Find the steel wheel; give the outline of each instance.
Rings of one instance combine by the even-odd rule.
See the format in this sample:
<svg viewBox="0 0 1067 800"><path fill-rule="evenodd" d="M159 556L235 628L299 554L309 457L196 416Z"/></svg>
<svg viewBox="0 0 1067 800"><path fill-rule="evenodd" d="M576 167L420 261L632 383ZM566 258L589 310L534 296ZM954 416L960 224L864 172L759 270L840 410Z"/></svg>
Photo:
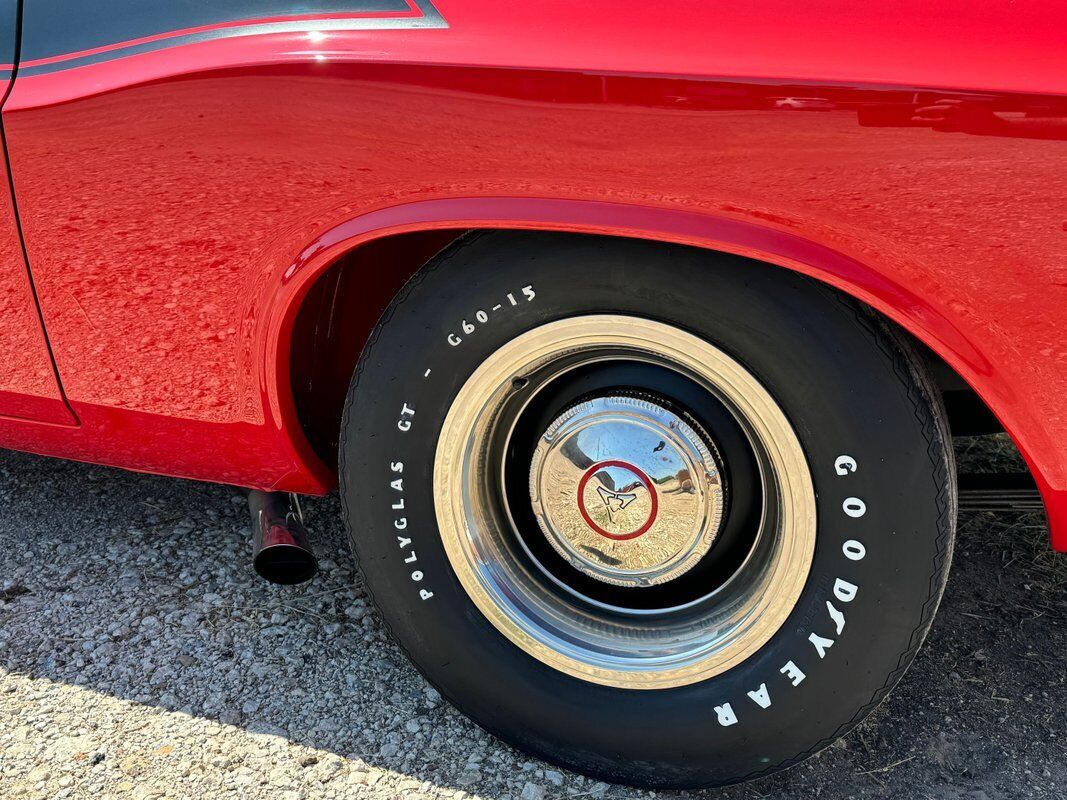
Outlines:
<svg viewBox="0 0 1067 800"><path fill-rule="evenodd" d="M771 637L795 606L808 574L815 545L815 505L812 481L799 441L774 399L743 367L716 347L673 326L631 316L597 315L558 320L519 336L493 353L463 386L451 406L438 441L434 471L437 522L451 566L474 603L502 634L539 661L570 675L619 688L653 689L684 685L712 677L743 661ZM561 411L539 437L522 501L532 508L542 535L575 572L628 590L613 604L585 595L576 581L546 568L515 523L515 490L508 491L504 460L521 417L540 394L590 364L652 363L685 377L726 405L744 430L761 469L763 514L744 559L724 582L672 606L648 608L627 601L626 595L674 581L713 556L727 494L713 431L705 431L676 400L625 385L587 398Z"/></svg>

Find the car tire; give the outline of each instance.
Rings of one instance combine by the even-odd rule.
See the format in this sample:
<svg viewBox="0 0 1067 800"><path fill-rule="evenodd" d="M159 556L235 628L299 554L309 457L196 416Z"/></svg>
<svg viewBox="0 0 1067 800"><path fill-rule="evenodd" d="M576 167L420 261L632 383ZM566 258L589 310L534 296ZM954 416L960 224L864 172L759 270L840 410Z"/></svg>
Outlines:
<svg viewBox="0 0 1067 800"><path fill-rule="evenodd" d="M867 308L812 279L749 259L679 246L583 235L495 231L462 237L413 276L383 315L360 358L344 413L340 459L341 490L349 533L366 587L388 628L424 676L462 712L500 738L548 761L606 780L650 787L700 787L738 782L795 764L845 734L885 697L906 670L929 628L945 584L954 534L956 499L950 440L942 401L908 342Z"/></svg>

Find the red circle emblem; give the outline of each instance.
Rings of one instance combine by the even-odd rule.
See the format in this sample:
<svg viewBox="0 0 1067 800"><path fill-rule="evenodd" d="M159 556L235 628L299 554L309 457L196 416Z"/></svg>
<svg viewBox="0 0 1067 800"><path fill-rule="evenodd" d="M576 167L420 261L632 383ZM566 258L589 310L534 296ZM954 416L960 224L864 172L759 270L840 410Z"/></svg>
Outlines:
<svg viewBox="0 0 1067 800"><path fill-rule="evenodd" d="M655 521L658 513L658 499L656 491L652 482L644 472L632 464L618 460L607 460L596 463L585 472L579 483L577 493L577 504L582 517L588 526L600 535L610 539L620 541L634 539L644 534L651 528ZM614 467L627 470L631 473L641 482L648 492L650 499L651 506L648 517L642 525L635 530L625 533L614 533L606 530L594 521L585 505L585 491L590 480L598 471L609 467Z"/></svg>

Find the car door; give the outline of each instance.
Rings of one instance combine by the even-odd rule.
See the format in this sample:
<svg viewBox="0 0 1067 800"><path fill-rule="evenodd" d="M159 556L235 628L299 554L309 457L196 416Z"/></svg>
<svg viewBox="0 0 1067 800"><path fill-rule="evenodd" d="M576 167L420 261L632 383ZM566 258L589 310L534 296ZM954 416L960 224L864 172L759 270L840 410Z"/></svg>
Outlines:
<svg viewBox="0 0 1067 800"><path fill-rule="evenodd" d="M16 208L13 199L5 143L3 156L0 160L0 416L62 424L72 424L76 421L64 400L42 324L22 245ZM6 100L13 78L17 31L17 0L0 0L0 97Z"/></svg>

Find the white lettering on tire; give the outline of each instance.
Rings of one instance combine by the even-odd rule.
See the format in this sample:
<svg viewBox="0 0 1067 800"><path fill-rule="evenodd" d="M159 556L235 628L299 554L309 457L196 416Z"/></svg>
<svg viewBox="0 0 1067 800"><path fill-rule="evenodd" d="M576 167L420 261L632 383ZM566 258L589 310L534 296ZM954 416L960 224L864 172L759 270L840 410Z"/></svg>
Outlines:
<svg viewBox="0 0 1067 800"><path fill-rule="evenodd" d="M762 708L767 708L771 706L772 702L768 692L766 683L762 683L757 691L749 691L747 694L754 702Z"/></svg>
<svg viewBox="0 0 1067 800"><path fill-rule="evenodd" d="M406 532L396 536L398 548L403 556L402 560L405 565L411 565L418 562L418 557L412 545L411 535L407 533L409 524L407 516L396 516L393 520L394 529ZM397 460L389 462L389 470L392 475L401 475L404 471L404 465L402 461ZM393 491L402 495L404 490L402 477L395 477L388 483ZM409 574L412 581L420 584L425 578L424 571L415 568ZM405 506L404 498L400 496L390 505L394 511L404 510ZM435 595L431 589L419 588L419 597L424 601L431 598ZM404 409L409 418L414 415L414 411L405 402ZM400 422L411 422L402 418ZM404 432L408 428L399 428Z"/></svg>
<svg viewBox="0 0 1067 800"><path fill-rule="evenodd" d="M834 596L841 602L845 603L850 602L854 599L858 590L858 586L840 578L836 578L833 590Z"/></svg>
<svg viewBox="0 0 1067 800"><path fill-rule="evenodd" d="M813 632L809 636L809 640L813 645L815 647L820 659L824 659L827 651L834 644L834 640L823 637Z"/></svg>
<svg viewBox="0 0 1067 800"><path fill-rule="evenodd" d="M840 455L835 462L835 471L837 475L844 476L856 472L858 465L855 459L847 455Z"/></svg>
<svg viewBox="0 0 1067 800"><path fill-rule="evenodd" d="M866 506L863 500L856 497L849 497L844 500L842 506L843 510L849 517L856 518L862 517L866 512Z"/></svg>
<svg viewBox="0 0 1067 800"><path fill-rule="evenodd" d="M827 600L826 603L827 610L835 625L835 630L838 637L842 632L845 625L845 619L844 614L835 607L831 601Z"/></svg>
<svg viewBox="0 0 1067 800"><path fill-rule="evenodd" d="M725 727L733 725L737 723L738 719L732 708L731 704L728 702L720 706L715 706L714 710L717 716L718 723Z"/></svg>
<svg viewBox="0 0 1067 800"><path fill-rule="evenodd" d="M793 686L797 686L806 678L806 674L790 659L779 671L780 673L787 676Z"/></svg>
<svg viewBox="0 0 1067 800"><path fill-rule="evenodd" d="M504 309L510 309L534 300L537 295L532 285L521 286L521 296L517 298L515 292L509 292L505 295L507 302L506 306L503 302L492 305L490 311L486 311L484 307L475 309L471 317L461 319L458 326L459 332L453 331L449 332L446 338L448 344L453 347L461 345L466 338L476 334L480 327L490 323L494 313L499 312Z"/></svg>
<svg viewBox="0 0 1067 800"><path fill-rule="evenodd" d="M866 554L865 546L860 542L851 538L843 544L842 549L845 556L852 561L857 561L862 560Z"/></svg>
<svg viewBox="0 0 1067 800"><path fill-rule="evenodd" d="M843 604L854 602L860 588L857 584L838 576L834 581L831 591L833 599L825 598L825 605L829 621L833 624L835 636L840 637L846 628L846 614L833 601ZM778 671L792 687L798 687L806 678L806 674L794 660L788 660ZM824 659L837 640L812 632L807 637L820 661ZM856 562L866 558L866 546L856 539L848 539L842 545L842 553L848 561ZM771 691L766 682L761 682L758 689L745 692L749 699L760 708L766 709L772 705ZM834 468L837 476L848 477L858 470L858 461L849 455L839 455L835 461ZM727 728L740 721L731 704L727 702L714 707L719 724ZM847 497L842 504L843 513L854 519L864 516L867 510L865 502L857 497Z"/></svg>

